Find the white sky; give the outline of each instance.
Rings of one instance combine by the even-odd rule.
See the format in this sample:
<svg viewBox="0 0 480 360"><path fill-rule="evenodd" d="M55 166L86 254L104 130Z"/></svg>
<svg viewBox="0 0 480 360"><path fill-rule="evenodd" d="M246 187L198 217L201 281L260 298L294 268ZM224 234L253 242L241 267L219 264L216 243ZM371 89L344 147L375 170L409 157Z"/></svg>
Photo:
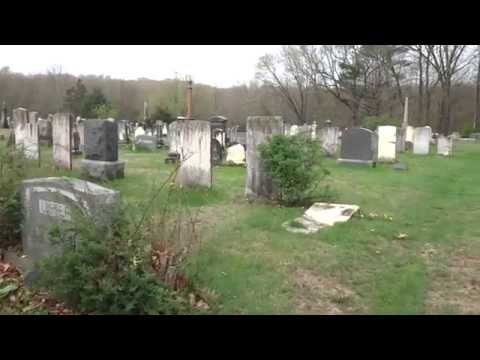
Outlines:
<svg viewBox="0 0 480 360"><path fill-rule="evenodd" d="M280 45L0 45L0 67L9 66L12 71L26 74L45 73L49 67L61 65L62 72L77 75L102 75L128 80L143 77L156 80L175 77L175 72L182 77L187 74L191 75L194 82L212 85L219 87L227 87L247 83L255 77L255 67L259 58L266 53L275 53L280 49Z"/></svg>

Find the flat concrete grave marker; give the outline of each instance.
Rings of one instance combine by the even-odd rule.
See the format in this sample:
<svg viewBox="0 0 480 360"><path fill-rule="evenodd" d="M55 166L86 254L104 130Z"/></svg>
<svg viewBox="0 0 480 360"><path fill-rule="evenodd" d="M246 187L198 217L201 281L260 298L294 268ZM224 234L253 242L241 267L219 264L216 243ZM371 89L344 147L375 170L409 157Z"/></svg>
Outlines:
<svg viewBox="0 0 480 360"><path fill-rule="evenodd" d="M136 149L150 151L155 151L157 147L157 137L155 136L144 135L140 135L135 138L136 144L135 142Z"/></svg>
<svg viewBox="0 0 480 360"><path fill-rule="evenodd" d="M245 195L250 201L259 198L263 198L271 200L275 200L278 196L278 190L274 184L272 179L266 172L260 156L259 145L267 141L273 136L277 134L284 134L284 122L282 116L251 116L247 118L247 138L246 153L247 175L245 191Z"/></svg>
<svg viewBox="0 0 480 360"><path fill-rule="evenodd" d="M53 160L56 167L59 168L70 170L72 169L72 121L73 123L72 115L67 113L57 113L53 116L52 127L53 151Z"/></svg>
<svg viewBox="0 0 480 360"><path fill-rule="evenodd" d="M180 165L176 179L177 184L181 186L195 186L212 187L212 170L211 147L211 125L209 121L195 120L178 120L173 138L175 138L177 151L180 155Z"/></svg>
<svg viewBox="0 0 480 360"><path fill-rule="evenodd" d="M373 131L363 128L351 128L346 130L342 133L341 148L341 154L337 162L341 164L349 164L373 166L377 160L378 137Z"/></svg>
<svg viewBox="0 0 480 360"><path fill-rule="evenodd" d="M418 127L414 129L414 133L413 152L415 154L425 155L429 154L430 145L430 141L432 136L432 132L430 127L426 126L427 127Z"/></svg>
<svg viewBox="0 0 480 360"><path fill-rule="evenodd" d="M394 126L378 126L378 161L387 162L391 162L395 161L396 157L397 141L397 128Z"/></svg>
<svg viewBox="0 0 480 360"><path fill-rule="evenodd" d="M358 211L359 206L355 205L323 203L314 203L304 214L303 216L296 219L292 222L284 222L283 227L289 231L295 233L302 233L307 234L314 233L323 228L335 225L336 223L348 221L354 213Z"/></svg>

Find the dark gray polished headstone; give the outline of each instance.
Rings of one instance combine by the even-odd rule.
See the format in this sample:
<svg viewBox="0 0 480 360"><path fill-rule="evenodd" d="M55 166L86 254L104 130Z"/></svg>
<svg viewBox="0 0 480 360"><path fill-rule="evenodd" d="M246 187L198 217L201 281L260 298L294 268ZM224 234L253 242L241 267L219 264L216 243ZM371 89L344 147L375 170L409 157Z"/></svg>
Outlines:
<svg viewBox="0 0 480 360"><path fill-rule="evenodd" d="M375 163L377 160L377 153L378 139L376 134L371 130L363 128L351 128L346 130L342 133L341 146L341 155L338 161L341 163L364 164L369 165Z"/></svg>
<svg viewBox="0 0 480 360"><path fill-rule="evenodd" d="M116 122L105 120L92 120L90 119L85 121L85 159L89 160L108 161L118 161L118 126Z"/></svg>

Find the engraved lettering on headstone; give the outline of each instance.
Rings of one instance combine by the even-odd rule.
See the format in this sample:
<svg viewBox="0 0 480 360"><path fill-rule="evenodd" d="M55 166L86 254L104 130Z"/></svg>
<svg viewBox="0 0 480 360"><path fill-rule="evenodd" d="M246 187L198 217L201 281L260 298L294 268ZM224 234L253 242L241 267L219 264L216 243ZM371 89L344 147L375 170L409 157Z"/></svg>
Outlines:
<svg viewBox="0 0 480 360"><path fill-rule="evenodd" d="M46 215L57 218L61 218L67 220L71 220L70 212L68 208L63 204L55 202L39 199L39 212L44 215Z"/></svg>

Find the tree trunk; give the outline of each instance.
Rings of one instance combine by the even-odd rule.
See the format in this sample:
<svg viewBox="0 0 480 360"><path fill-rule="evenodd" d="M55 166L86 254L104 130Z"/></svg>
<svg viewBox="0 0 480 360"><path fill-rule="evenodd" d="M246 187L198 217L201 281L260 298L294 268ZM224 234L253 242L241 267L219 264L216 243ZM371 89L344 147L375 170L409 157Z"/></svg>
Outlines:
<svg viewBox="0 0 480 360"><path fill-rule="evenodd" d="M423 120L423 125L428 125L430 120L431 90L429 80L430 82L429 77L430 65L427 58L425 73L425 86L426 98L426 102L425 106L426 106L425 112Z"/></svg>
<svg viewBox="0 0 480 360"><path fill-rule="evenodd" d="M441 105L440 110L440 123L438 127L438 131L443 135L447 136L449 132L450 128L450 83L446 83L442 85Z"/></svg>
<svg viewBox="0 0 480 360"><path fill-rule="evenodd" d="M479 122L480 114L480 46L478 46L478 65L477 69L476 86L476 91L475 108L474 125L474 129L477 130L480 126Z"/></svg>
<svg viewBox="0 0 480 360"><path fill-rule="evenodd" d="M419 98L418 99L418 123L421 124L424 122L424 112L423 105L424 101L423 96L424 98L423 79L423 67L422 54L423 53L419 52L419 58L418 62L419 70L419 75L418 94Z"/></svg>

